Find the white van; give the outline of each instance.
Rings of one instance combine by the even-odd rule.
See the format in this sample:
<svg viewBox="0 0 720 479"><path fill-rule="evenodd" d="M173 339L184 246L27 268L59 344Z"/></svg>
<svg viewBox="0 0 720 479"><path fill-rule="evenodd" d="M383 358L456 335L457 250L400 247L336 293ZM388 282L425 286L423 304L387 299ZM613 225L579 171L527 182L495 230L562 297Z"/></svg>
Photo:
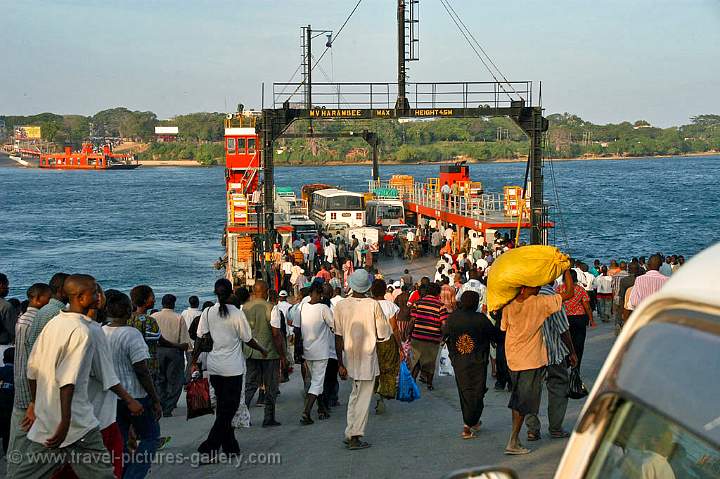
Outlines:
<svg viewBox="0 0 720 479"><path fill-rule="evenodd" d="M639 479L650 478L675 479L701 479L720 478L720 242L696 256L674 273L662 290L646 300L632 315L622 331L604 364L584 407L555 475L555 479ZM458 471L446 477L459 478L510 479L518 476L507 468L484 467L472 470Z"/></svg>

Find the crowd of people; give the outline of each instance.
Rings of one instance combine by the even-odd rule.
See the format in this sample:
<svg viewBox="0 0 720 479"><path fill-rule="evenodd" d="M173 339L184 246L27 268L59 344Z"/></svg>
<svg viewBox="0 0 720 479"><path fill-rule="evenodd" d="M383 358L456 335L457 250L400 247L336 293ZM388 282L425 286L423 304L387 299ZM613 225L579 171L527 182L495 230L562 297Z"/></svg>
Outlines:
<svg viewBox="0 0 720 479"><path fill-rule="evenodd" d="M598 319L621 328L631 311L662 286L685 259L658 255L589 266L577 259L556 283L540 287L523 287L516 298L500 311L486 311L487 277L497 256L516 245L499 235L492 245L455 245L446 239L440 241L435 274L415 280L407 269L395 280L387 279L369 262L351 255L362 243L341 252L329 237L319 236L316 241L296 244L291 255L275 249L275 273L269 282L257 279L251 288L233 286L227 279L219 279L214 286L216 301L201 303L196 295L188 298L189 307L178 313L176 296L163 295L159 311L152 287L138 284L127 293L103 289L91 275L56 273L48 283L31 284L23 301L8 299L9 279L0 273L0 345L3 361L0 376L0 425L4 450L21 451L23 460L8 463L8 477L144 477L151 467L153 455L171 439L161 435L161 418L174 415L185 385L200 374L209 377L215 404L215 422L198 450L206 462L216 461L220 453L232 455L240 452L234 429L250 424L249 408L255 398L264 409L263 428L281 427L275 413L280 388L297 369L302 377L304 404L297 407L298 421L307 427L330 416L339 404L339 380L351 380L343 442L350 451L371 446L364 438L371 407L382 415L387 400L396 398L399 364L404 361L414 377L432 391L442 349L446 347L457 385L463 419L462 439L478 437L489 371L497 391L510 391L511 434L504 452L511 455L529 453L518 437L525 423L529 442L540 438L539 406L543 382L548 392L548 428L551 438L567 438L563 423L568 400L569 367L581 367L586 331ZM111 451L110 462L73 461L74 453ZM62 453L45 462L30 459L51 449ZM203 353L193 346L210 336L212 349Z"/></svg>

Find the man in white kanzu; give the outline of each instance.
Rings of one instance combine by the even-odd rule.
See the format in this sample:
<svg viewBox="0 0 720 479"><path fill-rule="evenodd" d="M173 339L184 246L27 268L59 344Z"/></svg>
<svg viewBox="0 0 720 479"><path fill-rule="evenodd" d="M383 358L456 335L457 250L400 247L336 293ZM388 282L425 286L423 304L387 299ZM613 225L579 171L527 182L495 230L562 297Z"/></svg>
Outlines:
<svg viewBox="0 0 720 479"><path fill-rule="evenodd" d="M96 348L88 327L86 315L98 302L98 289L94 278L84 275L72 275L64 282L64 289L69 301L69 307L48 322L40 334L28 359L27 374L33 400L21 425L24 429L29 427L28 444L20 463L15 470L14 478L29 478L50 477L54 471L65 463L70 463L78 477L114 478L112 466L99 429L99 422L95 415L93 405L88 398L88 386ZM100 367L95 378L104 383L103 372ZM82 461L90 454L99 459L93 461Z"/></svg>
<svg viewBox="0 0 720 479"><path fill-rule="evenodd" d="M334 335L331 330L334 328L333 315L329 306L321 302L322 296L322 283L314 282L310 289L310 301L300 306L299 323L294 325L301 330L301 337L295 339L301 341L303 346L303 355L307 369L311 373L310 385L305 400L304 410L300 422L303 426L315 423L311 418L311 411L317 399L324 391L324 381L328 360L331 356L331 341L334 341ZM318 419L323 420L329 418L329 413L322 401L318 401Z"/></svg>
<svg viewBox="0 0 720 479"><path fill-rule="evenodd" d="M352 294L335 306L334 320L336 340L336 348L339 365L339 376L345 381L349 375L353 382L347 409L347 426L345 430L345 443L350 450L366 449L370 444L362 440L367 423L370 404L373 396L375 381L380 372L376 351L376 343L389 337L392 333L378 302L365 296L371 285L370 279L366 271L358 270L349 277L348 281Z"/></svg>

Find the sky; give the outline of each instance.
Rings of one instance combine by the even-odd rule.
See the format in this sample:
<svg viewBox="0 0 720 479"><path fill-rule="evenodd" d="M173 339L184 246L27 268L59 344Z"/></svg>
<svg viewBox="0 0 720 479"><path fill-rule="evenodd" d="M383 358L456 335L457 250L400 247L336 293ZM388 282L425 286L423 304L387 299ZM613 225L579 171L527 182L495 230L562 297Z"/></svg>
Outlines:
<svg viewBox="0 0 720 479"><path fill-rule="evenodd" d="M233 111L239 102L253 109L261 106L261 83L266 83L265 106L272 102L272 82L288 82L300 62L300 27L338 30L357 0L132 0L100 1L72 0L0 0L3 17L0 38L3 52L0 73L0 114L23 115L47 112L88 115L115 106L154 111L161 118L196 111ZM507 79L542 82L543 105L548 113L571 112L595 123L644 120L661 127L688 123L691 116L720 111L720 0L503 0L449 0ZM315 74L315 81L396 82L396 3L391 0L363 0ZM420 0L420 61L410 63L410 81L488 81L492 80L437 0ZM324 50L324 37L312 43L318 55Z"/></svg>

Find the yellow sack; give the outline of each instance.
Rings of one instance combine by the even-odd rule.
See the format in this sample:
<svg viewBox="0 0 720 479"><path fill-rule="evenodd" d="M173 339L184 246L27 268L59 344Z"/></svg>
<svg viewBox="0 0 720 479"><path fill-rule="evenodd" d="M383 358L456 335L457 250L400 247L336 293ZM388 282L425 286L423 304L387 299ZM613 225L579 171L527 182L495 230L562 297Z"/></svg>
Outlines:
<svg viewBox="0 0 720 479"><path fill-rule="evenodd" d="M488 273L487 292L487 307L489 311L497 311L514 299L522 286L536 287L545 285L553 281L569 268L570 264L568 256L560 252L556 247L540 245L529 245L510 250L504 253L494 261Z"/></svg>

